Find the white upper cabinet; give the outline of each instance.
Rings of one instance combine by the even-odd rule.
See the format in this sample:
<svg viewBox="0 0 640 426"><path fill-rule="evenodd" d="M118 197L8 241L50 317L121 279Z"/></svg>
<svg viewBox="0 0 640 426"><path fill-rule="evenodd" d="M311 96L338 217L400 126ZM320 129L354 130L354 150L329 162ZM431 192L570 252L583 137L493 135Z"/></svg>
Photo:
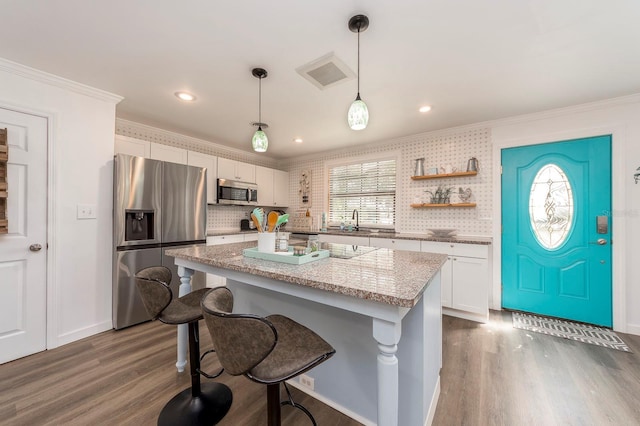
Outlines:
<svg viewBox="0 0 640 426"><path fill-rule="evenodd" d="M256 166L256 183L258 187L258 205L269 206L275 205L273 204L274 190L274 184L273 182L274 170L272 169L260 166Z"/></svg>
<svg viewBox="0 0 640 426"><path fill-rule="evenodd" d="M256 166L254 165L237 161L218 157L218 178L234 180L251 183L256 183Z"/></svg>
<svg viewBox="0 0 640 426"><path fill-rule="evenodd" d="M119 135L115 135L114 152L116 154L123 154L142 157L149 158L150 154L150 148L151 142Z"/></svg>
<svg viewBox="0 0 640 426"><path fill-rule="evenodd" d="M258 166L256 166L256 183L258 186L258 204L264 206L287 207L289 204L289 173L274 169Z"/></svg>
<svg viewBox="0 0 640 426"><path fill-rule="evenodd" d="M188 159L187 158L188 150L171 146L154 143L151 143L150 150L150 154L149 158L157 160L171 162L181 164L187 164Z"/></svg>
<svg viewBox="0 0 640 426"><path fill-rule="evenodd" d="M207 204L216 204L217 166L217 157L211 155L188 151L187 160L187 165L206 168L207 194Z"/></svg>
<svg viewBox="0 0 640 426"><path fill-rule="evenodd" d="M289 206L289 191L290 185L289 176L289 172L278 170L274 170L274 187L273 192L274 206L281 207L285 207Z"/></svg>

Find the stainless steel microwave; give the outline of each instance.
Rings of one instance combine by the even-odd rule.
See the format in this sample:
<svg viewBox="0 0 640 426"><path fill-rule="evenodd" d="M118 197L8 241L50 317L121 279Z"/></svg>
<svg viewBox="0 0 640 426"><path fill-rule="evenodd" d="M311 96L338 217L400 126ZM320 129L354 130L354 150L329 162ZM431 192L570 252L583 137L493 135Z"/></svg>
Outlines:
<svg viewBox="0 0 640 426"><path fill-rule="evenodd" d="M228 180L230 179L217 179L217 203L220 204L243 205L257 205L257 185L250 183Z"/></svg>

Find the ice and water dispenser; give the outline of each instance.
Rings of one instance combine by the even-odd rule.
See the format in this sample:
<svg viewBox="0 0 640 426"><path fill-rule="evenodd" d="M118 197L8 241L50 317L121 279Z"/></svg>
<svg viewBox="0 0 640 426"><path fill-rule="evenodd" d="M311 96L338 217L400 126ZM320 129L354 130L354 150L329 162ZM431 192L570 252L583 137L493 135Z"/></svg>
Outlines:
<svg viewBox="0 0 640 426"><path fill-rule="evenodd" d="M129 241L154 240L154 220L155 212L152 210L125 210L125 241Z"/></svg>

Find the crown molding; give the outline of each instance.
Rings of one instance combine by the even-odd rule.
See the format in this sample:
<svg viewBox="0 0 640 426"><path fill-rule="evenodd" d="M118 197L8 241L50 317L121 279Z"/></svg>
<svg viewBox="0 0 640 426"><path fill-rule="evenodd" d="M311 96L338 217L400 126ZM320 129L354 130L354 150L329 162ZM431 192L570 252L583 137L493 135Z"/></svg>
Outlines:
<svg viewBox="0 0 640 426"><path fill-rule="evenodd" d="M598 110L614 107L640 103L640 93L634 94L574 105L566 107L562 107L539 112L519 115L477 123L479 125L492 128L501 126L541 120Z"/></svg>
<svg viewBox="0 0 640 426"><path fill-rule="evenodd" d="M38 82L68 90L100 100L116 104L121 101L124 97L115 94L80 83L52 74L42 71L2 58L0 58L0 71L12 74Z"/></svg>

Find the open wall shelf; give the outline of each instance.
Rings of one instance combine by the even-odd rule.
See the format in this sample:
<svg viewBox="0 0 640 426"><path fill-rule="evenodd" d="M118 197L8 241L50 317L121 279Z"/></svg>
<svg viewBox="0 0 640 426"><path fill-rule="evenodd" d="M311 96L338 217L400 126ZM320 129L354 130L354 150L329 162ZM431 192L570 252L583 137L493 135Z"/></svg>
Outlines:
<svg viewBox="0 0 640 426"><path fill-rule="evenodd" d="M478 171L471 171L467 172L458 172L446 174L438 174L418 176L411 176L412 181L413 180L417 180L434 179L438 178L457 177L473 176L477 175Z"/></svg>
<svg viewBox="0 0 640 426"><path fill-rule="evenodd" d="M445 203L437 204L424 203L420 204L411 204L410 206L414 208L448 208L446 207L453 208L467 208L476 207L476 203L465 203L443 204Z"/></svg>

